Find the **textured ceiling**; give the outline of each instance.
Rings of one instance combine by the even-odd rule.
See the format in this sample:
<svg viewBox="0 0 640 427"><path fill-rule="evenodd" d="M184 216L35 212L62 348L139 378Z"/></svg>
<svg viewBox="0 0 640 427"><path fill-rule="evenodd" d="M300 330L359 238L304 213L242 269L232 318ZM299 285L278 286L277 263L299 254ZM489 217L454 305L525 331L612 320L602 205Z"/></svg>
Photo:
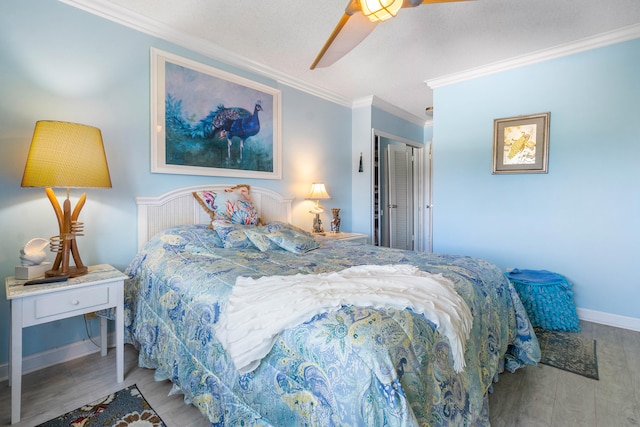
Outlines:
<svg viewBox="0 0 640 427"><path fill-rule="evenodd" d="M249 60L255 71L263 66L310 86L352 101L373 95L417 117L427 119L424 108L432 105L432 92L424 82L434 79L583 39L640 23L640 0L485 0L429 5L401 10L397 17L378 25L374 32L351 52L328 68L309 70L309 66L342 15L348 0L179 0L62 0L80 8L82 4L107 5L110 9L124 12L130 21L150 22L197 39Z"/></svg>

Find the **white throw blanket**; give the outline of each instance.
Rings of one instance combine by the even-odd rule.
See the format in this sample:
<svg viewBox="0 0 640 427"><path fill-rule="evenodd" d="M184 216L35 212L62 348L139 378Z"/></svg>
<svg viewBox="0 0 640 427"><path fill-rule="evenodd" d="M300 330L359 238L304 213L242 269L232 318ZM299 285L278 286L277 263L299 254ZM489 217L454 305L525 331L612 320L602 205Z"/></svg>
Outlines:
<svg viewBox="0 0 640 427"><path fill-rule="evenodd" d="M240 372L251 372L270 351L277 336L282 330L296 326L309 320L315 315L345 306L409 309L422 314L437 326L437 330L448 338L453 354L455 372L461 372L465 365L464 355L465 347L472 325L472 315L466 303L456 292L452 283L440 274L436 275L423 272L410 265L363 265L349 268L338 272L305 275L301 274L289 276L270 276L257 279L238 277L226 307L216 327L216 335Z"/></svg>

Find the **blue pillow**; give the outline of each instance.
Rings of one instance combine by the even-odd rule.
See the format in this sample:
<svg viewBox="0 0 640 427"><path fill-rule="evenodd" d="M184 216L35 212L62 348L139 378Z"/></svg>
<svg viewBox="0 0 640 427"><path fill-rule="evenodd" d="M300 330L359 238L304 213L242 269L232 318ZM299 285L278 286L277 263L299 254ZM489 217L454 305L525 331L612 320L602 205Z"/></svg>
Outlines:
<svg viewBox="0 0 640 427"><path fill-rule="evenodd" d="M260 227L248 227L244 229L244 232L247 237L252 243L256 247L261 251L278 250L280 249L280 246L273 242L267 237L268 231L265 225Z"/></svg>
<svg viewBox="0 0 640 427"><path fill-rule="evenodd" d="M307 233L307 232L294 229L282 229L282 230L271 232L266 235L271 241L280 247L290 252L298 254L304 253L318 248L320 245L311 234Z"/></svg>
<svg viewBox="0 0 640 427"><path fill-rule="evenodd" d="M253 226L247 226L239 224L235 224L227 221L219 220L214 220L212 223L214 230L220 238L223 244L224 248L232 248L236 249L249 248L256 248L244 232L248 228L256 228Z"/></svg>
<svg viewBox="0 0 640 427"><path fill-rule="evenodd" d="M253 227L245 227L244 232L252 243L261 251L278 250L282 248L270 239L269 239L268 234L283 230L294 230L303 233L307 233L302 229L286 222L274 221L261 226Z"/></svg>

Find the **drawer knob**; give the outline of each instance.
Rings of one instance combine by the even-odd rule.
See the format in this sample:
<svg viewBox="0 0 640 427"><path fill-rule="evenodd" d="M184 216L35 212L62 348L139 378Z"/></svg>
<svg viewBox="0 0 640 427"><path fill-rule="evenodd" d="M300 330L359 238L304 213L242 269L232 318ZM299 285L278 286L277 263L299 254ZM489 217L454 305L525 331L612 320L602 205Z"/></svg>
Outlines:
<svg viewBox="0 0 640 427"><path fill-rule="evenodd" d="M80 302L80 301L76 299L72 301L73 306L74 305L78 305Z"/></svg>

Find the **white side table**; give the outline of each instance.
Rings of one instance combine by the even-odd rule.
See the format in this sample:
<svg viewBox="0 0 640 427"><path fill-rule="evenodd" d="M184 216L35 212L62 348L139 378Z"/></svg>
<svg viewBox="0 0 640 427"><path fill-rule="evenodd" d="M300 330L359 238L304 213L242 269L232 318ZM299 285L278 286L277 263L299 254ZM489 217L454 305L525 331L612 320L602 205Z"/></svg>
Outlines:
<svg viewBox="0 0 640 427"><path fill-rule="evenodd" d="M11 303L11 325L9 382L11 386L11 424L20 422L23 338L22 333L24 328L109 308L115 307L116 311L115 327L116 345L116 365L117 382L124 382L124 336L123 295L124 281L127 276L110 265L104 264L89 267L88 274L61 282L24 286L25 280L19 280L8 276L5 281L7 298ZM103 317L101 321L101 355L107 355L107 319Z"/></svg>
<svg viewBox="0 0 640 427"><path fill-rule="evenodd" d="M356 241L360 243L367 243L368 237L366 234L350 232L326 232L320 237L331 239Z"/></svg>

